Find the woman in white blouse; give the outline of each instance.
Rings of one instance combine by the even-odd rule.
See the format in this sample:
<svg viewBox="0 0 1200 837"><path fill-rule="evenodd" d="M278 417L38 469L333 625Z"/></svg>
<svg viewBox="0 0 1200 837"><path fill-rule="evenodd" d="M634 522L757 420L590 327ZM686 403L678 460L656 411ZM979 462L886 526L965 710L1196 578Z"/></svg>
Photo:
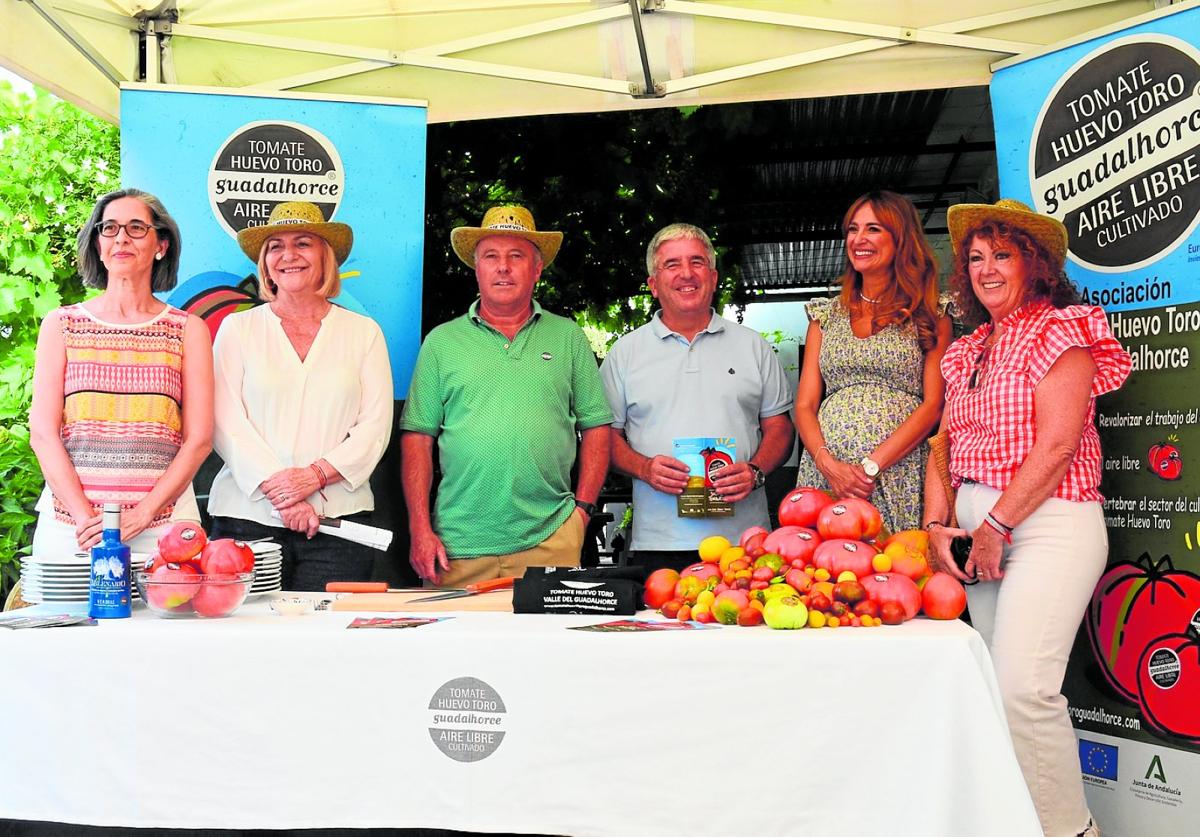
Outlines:
<svg viewBox="0 0 1200 837"><path fill-rule="evenodd" d="M366 519L375 504L368 480L387 446L392 427L393 384L384 337L375 321L330 303L340 291L338 267L349 255L353 233L346 224L326 222L317 205L290 201L276 206L267 225L243 230L238 235L239 246L258 265L260 296L268 303L230 316L223 322L214 345L215 417L214 447L225 462L211 486L208 509L213 518L213 537L272 538L283 546L283 587L290 590L323 590L328 581L369 580L373 562L372 549L317 532L320 518Z"/></svg>

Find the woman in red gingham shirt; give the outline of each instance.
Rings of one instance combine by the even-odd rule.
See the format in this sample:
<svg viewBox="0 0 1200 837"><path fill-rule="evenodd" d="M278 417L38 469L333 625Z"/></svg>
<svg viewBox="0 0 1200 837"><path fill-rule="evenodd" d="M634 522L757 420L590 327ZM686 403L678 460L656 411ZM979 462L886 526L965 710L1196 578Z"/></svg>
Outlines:
<svg viewBox="0 0 1200 837"><path fill-rule="evenodd" d="M1063 270L1068 236L1062 224L1015 201L1003 200L994 205L958 205L947 212L956 266L953 280L963 318L981 324L949 347L941 365L947 391L941 427L949 433L951 481L958 489L955 511L960 528L950 527L950 502L931 462L926 478L924 522L930 530L931 564L966 583L972 622L987 643L995 665L1016 754L1046 835L1095 835L1080 779L1076 741L1061 688L1066 662L1092 591L1106 566L1108 549L1099 488L1102 458L1095 422L1095 397L1119 388L1131 371L1132 359L1113 337L1101 308L1085 305ZM972 549L963 569L956 567L948 547L955 536L971 536Z"/></svg>
<svg viewBox="0 0 1200 837"><path fill-rule="evenodd" d="M1118 388L1130 371L1130 357L1110 333L1103 311L1098 307L1075 305L1059 310L1046 301L1031 301L1011 313L996 326L988 322L950 347L941 365L947 385L946 425L953 439L951 472L956 486L964 478L1004 490L1029 455L1036 437L1034 392L1055 361L1071 347L1088 347L1097 365L1079 444L1060 483L1053 489L1052 496L1075 501L1100 501L1101 453L1095 423L1095 397Z"/></svg>

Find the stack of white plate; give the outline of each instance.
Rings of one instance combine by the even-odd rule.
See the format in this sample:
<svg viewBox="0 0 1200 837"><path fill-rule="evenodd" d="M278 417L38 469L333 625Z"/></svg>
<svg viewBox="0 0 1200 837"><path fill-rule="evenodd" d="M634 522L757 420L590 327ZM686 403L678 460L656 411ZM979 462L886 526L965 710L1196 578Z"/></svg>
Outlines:
<svg viewBox="0 0 1200 837"><path fill-rule="evenodd" d="M268 541L250 544L255 554L255 578L248 595L276 592L282 590L281 569L282 559L281 548L278 544Z"/></svg>
<svg viewBox="0 0 1200 837"><path fill-rule="evenodd" d="M70 555L42 558L27 557L22 560L21 577L21 597L29 603L88 602L91 564L88 553L77 553ZM131 587L133 600L138 600L138 590L132 579L132 573L142 570L149 555L145 553L131 553Z"/></svg>

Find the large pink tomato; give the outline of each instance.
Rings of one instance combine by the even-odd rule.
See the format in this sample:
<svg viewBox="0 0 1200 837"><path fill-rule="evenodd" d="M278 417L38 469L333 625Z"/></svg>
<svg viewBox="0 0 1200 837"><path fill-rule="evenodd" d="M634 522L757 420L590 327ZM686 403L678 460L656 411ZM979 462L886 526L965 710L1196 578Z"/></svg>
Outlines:
<svg viewBox="0 0 1200 837"><path fill-rule="evenodd" d="M707 562L699 562L688 566L682 570L680 574L681 578L685 578L691 576L695 576L704 581L714 576L718 577L722 574L718 564Z"/></svg>
<svg viewBox="0 0 1200 837"><path fill-rule="evenodd" d="M1183 633L1194 620L1200 621L1200 575L1175 569L1168 555L1154 564L1147 552L1136 560L1114 564L1101 578L1094 593L1085 622L1089 640L1096 658L1110 685L1128 700L1138 702L1138 661L1147 646L1158 637L1174 633Z"/></svg>
<svg viewBox="0 0 1200 837"><path fill-rule="evenodd" d="M959 581L947 573L937 572L932 575L921 588L922 606L925 615L933 619L946 620L956 619L966 610L967 600L965 589Z"/></svg>
<svg viewBox="0 0 1200 837"><path fill-rule="evenodd" d="M882 607L889 602L894 602L903 607L907 619L911 619L919 612L922 602L921 593L916 584L907 576L891 573L878 573L861 577L860 582L866 589L870 599Z"/></svg>
<svg viewBox="0 0 1200 837"><path fill-rule="evenodd" d="M743 531L740 537L737 545L746 548L748 542L757 535L761 535L764 537L768 534L768 530L761 526L752 526Z"/></svg>
<svg viewBox="0 0 1200 837"><path fill-rule="evenodd" d="M189 564L167 564L160 561L149 575L149 582L145 586L147 601L154 607L165 610L175 609L187 603L195 597L202 585L198 572Z"/></svg>
<svg viewBox="0 0 1200 837"><path fill-rule="evenodd" d="M254 570L254 552L247 543L230 539L218 539L207 544L201 553L200 564L202 573L209 575L246 573Z"/></svg>
<svg viewBox="0 0 1200 837"><path fill-rule="evenodd" d="M180 563L193 560L200 554L208 541L204 531L198 524L188 521L180 521L175 523L157 539L157 545L158 552L168 563Z"/></svg>
<svg viewBox="0 0 1200 837"><path fill-rule="evenodd" d="M777 553L789 564L796 566L793 562L799 560L802 566L811 563L813 554L821 542L819 535L811 529L795 526L782 527L768 537L764 544L768 551Z"/></svg>
<svg viewBox="0 0 1200 837"><path fill-rule="evenodd" d="M199 616L211 618L228 616L242 603L246 595L249 582L238 581L236 575L226 575L205 580L191 601L193 608Z"/></svg>
<svg viewBox="0 0 1200 837"><path fill-rule="evenodd" d="M846 538L854 540L872 540L878 535L882 527L882 519L878 511L870 502L857 498L844 498L827 506L820 511L817 521L817 529L823 538Z"/></svg>
<svg viewBox="0 0 1200 837"><path fill-rule="evenodd" d="M797 487L787 494L781 502L778 511L778 518L781 526L798 526L813 528L821 510L834 502L833 498L825 491L812 487Z"/></svg>
<svg viewBox="0 0 1200 837"><path fill-rule="evenodd" d="M661 568L652 572L645 581L643 593L643 600L646 607L655 610L661 608L664 603L672 598L680 576L678 572L670 568Z"/></svg>
<svg viewBox="0 0 1200 837"><path fill-rule="evenodd" d="M834 578L847 570L854 573L859 578L873 573L872 560L877 553L876 548L861 541L843 538L837 538L823 541L814 552L813 563L819 568L827 569Z"/></svg>

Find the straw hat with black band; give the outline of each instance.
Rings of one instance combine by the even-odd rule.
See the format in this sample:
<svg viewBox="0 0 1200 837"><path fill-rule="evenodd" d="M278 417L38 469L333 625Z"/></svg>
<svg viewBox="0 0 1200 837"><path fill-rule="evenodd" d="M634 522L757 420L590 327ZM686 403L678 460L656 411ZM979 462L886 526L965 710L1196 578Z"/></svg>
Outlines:
<svg viewBox="0 0 1200 837"><path fill-rule="evenodd" d="M451 244L456 255L469 267L475 268L475 248L483 238L494 235L514 236L530 241L538 250L542 257L543 266L549 266L556 256L562 243L563 233L554 231L538 231L530 210L518 205L501 205L487 210L479 227L455 227L451 233Z"/></svg>
<svg viewBox="0 0 1200 837"><path fill-rule="evenodd" d="M993 204L959 204L951 206L947 211L947 222L954 254L958 256L961 248L967 245L966 236L973 230L987 223L1004 224L1022 230L1043 246L1053 261L1053 268L1057 273L1063 269L1067 251L1068 234L1064 224L1049 216L1035 212L1023 203L1010 199L1002 199Z"/></svg>
<svg viewBox="0 0 1200 837"><path fill-rule="evenodd" d="M309 232L325 240L332 248L338 265L342 264L350 253L353 242L353 232L347 224L326 221L319 207L309 202L282 202L273 209L266 225L245 228L238 233L237 240L241 249L252 261L257 263L264 243L273 235L288 232Z"/></svg>

